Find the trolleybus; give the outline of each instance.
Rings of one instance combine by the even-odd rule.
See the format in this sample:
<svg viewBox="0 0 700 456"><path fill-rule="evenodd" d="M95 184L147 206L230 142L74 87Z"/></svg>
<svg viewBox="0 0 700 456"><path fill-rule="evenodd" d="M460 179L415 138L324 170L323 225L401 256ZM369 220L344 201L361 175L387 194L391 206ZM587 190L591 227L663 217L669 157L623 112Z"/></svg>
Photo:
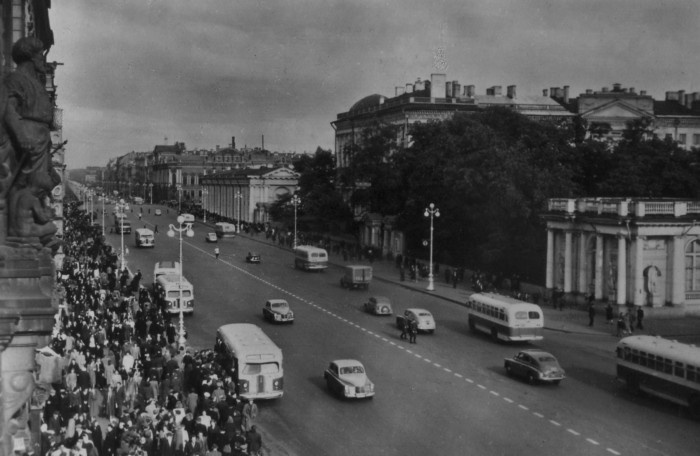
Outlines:
<svg viewBox="0 0 700 456"><path fill-rule="evenodd" d="M469 312L468 323L471 330L477 330L487 333L497 340L510 341L530 341L543 339L544 320L542 310L538 305L517 300L513 298L493 293L475 293L468 298L467 307Z"/></svg>

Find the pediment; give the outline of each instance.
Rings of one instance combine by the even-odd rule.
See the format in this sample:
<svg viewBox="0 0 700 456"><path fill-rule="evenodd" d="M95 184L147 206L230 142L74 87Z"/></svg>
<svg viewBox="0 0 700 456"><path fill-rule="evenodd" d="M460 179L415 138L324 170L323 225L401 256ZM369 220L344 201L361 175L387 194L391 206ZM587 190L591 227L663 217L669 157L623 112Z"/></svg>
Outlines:
<svg viewBox="0 0 700 456"><path fill-rule="evenodd" d="M278 168L262 175L266 179L299 179L299 174L288 168Z"/></svg>
<svg viewBox="0 0 700 456"><path fill-rule="evenodd" d="M649 113L629 105L619 100L616 100L606 104L592 109L580 115L585 119L604 118L613 118L625 120L629 120L644 117L650 117Z"/></svg>

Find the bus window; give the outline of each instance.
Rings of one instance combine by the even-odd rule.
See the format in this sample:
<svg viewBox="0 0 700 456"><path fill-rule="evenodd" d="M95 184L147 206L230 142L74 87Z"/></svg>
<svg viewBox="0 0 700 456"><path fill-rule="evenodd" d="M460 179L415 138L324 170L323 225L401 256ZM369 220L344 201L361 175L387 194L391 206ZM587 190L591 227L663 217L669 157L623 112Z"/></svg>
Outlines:
<svg viewBox="0 0 700 456"><path fill-rule="evenodd" d="M634 349L632 349L631 352L631 361L636 364L639 364L639 354L638 350Z"/></svg>
<svg viewBox="0 0 700 456"><path fill-rule="evenodd" d="M688 365L686 371L687 369L687 377L686 375L687 380L695 382L698 381L696 370L694 366Z"/></svg>
<svg viewBox="0 0 700 456"><path fill-rule="evenodd" d="M530 320L531 319L536 320L540 318L540 314L539 313L534 311L531 311L527 313Z"/></svg>
<svg viewBox="0 0 700 456"><path fill-rule="evenodd" d="M640 351L640 360L639 364L646 367L648 365L647 360L647 354L644 352Z"/></svg>
<svg viewBox="0 0 700 456"><path fill-rule="evenodd" d="M663 371L668 374L671 374L673 371L673 364L671 360L669 359L663 359Z"/></svg>
<svg viewBox="0 0 700 456"><path fill-rule="evenodd" d="M268 374L273 374L279 372L279 366L275 363L266 363L262 364L247 364L243 370L243 374L249 375Z"/></svg>
<svg viewBox="0 0 700 456"><path fill-rule="evenodd" d="M674 375L683 378L685 377L685 372L683 363L679 362L675 363Z"/></svg>
<svg viewBox="0 0 700 456"><path fill-rule="evenodd" d="M519 311L515 313L515 318L518 320L525 320L529 317L527 317L528 313L525 311Z"/></svg>

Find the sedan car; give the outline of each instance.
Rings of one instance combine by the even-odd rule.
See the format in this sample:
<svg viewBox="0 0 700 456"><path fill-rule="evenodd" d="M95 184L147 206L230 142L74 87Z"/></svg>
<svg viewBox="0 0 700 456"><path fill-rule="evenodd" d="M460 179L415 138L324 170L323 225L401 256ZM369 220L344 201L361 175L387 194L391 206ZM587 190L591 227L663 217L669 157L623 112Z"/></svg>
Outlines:
<svg viewBox="0 0 700 456"><path fill-rule="evenodd" d="M561 367L555 357L549 353L539 350L532 349L519 351L514 357L505 359L505 367L507 375L512 375L519 376L526 379L531 384L535 384L539 382L558 384L565 378L565 372Z"/></svg>
<svg viewBox="0 0 700 456"><path fill-rule="evenodd" d="M205 238L207 243L208 242L214 243L218 242L218 238L215 232L208 232Z"/></svg>
<svg viewBox="0 0 700 456"><path fill-rule="evenodd" d="M160 209L155 209L155 212L154 212L156 216L161 216L162 214L162 210Z"/></svg>
<svg viewBox="0 0 700 456"><path fill-rule="evenodd" d="M293 323L294 319L294 314L286 300L280 299L271 299L266 301L265 305L263 308L263 315L265 319L271 322L282 323L286 322L289 323Z"/></svg>
<svg viewBox="0 0 700 456"><path fill-rule="evenodd" d="M367 312L372 313L376 315L390 315L393 313L391 303L389 299L385 297L381 296L372 296L364 305L364 310Z"/></svg>
<svg viewBox="0 0 700 456"><path fill-rule="evenodd" d="M436 328L435 321L431 313L425 309L415 308L405 309L404 314L396 317L396 324L399 329L403 328L405 324L413 321L417 322L418 331L433 333Z"/></svg>
<svg viewBox="0 0 700 456"><path fill-rule="evenodd" d="M258 252L248 252L247 256L246 257L246 262L251 263L259 263L261 262L261 258Z"/></svg>
<svg viewBox="0 0 700 456"><path fill-rule="evenodd" d="M340 397L347 398L372 398L375 393L374 385L368 378L364 367L361 362L353 359L339 359L331 362L325 371L324 376L328 388L330 392Z"/></svg>

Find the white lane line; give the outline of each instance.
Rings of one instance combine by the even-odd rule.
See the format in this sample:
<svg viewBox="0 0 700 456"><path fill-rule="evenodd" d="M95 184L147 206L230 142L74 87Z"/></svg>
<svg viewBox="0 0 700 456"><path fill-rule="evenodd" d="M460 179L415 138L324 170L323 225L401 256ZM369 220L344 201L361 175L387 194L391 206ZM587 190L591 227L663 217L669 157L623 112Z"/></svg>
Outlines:
<svg viewBox="0 0 700 456"><path fill-rule="evenodd" d="M484 390L488 389L484 386L480 384L477 384L478 387Z"/></svg>
<svg viewBox="0 0 700 456"><path fill-rule="evenodd" d="M458 373L454 373L455 376L459 378L463 378L463 377L462 375Z"/></svg>
<svg viewBox="0 0 700 456"><path fill-rule="evenodd" d="M549 420L550 423L556 426L561 426L561 424L556 421L552 420Z"/></svg>
<svg viewBox="0 0 700 456"><path fill-rule="evenodd" d="M608 452L617 456L619 456L621 453L618 452L613 449L609 448L606 448L606 452L607 450Z"/></svg>
<svg viewBox="0 0 700 456"><path fill-rule="evenodd" d="M539 418L544 418L544 414L543 416L542 414L537 412L533 412L533 415L537 416Z"/></svg>
<svg viewBox="0 0 700 456"><path fill-rule="evenodd" d="M422 359L422 355L418 354L419 353L414 353L414 356L419 359Z"/></svg>
<svg viewBox="0 0 700 456"><path fill-rule="evenodd" d="M431 360L427 358L424 358L424 359L427 363L431 363Z"/></svg>
<svg viewBox="0 0 700 456"><path fill-rule="evenodd" d="M390 344L396 346L397 344L395 342L391 341L389 341Z"/></svg>
<svg viewBox="0 0 700 456"><path fill-rule="evenodd" d="M599 442L596 441L590 438L586 438L586 442L587 441L592 444L595 445L599 445Z"/></svg>
<svg viewBox="0 0 700 456"><path fill-rule="evenodd" d="M568 428L567 431L568 432L576 436L580 436L580 433L572 429Z"/></svg>
<svg viewBox="0 0 700 456"><path fill-rule="evenodd" d="M387 338L383 337L381 338L383 342L389 342Z"/></svg>
<svg viewBox="0 0 700 456"><path fill-rule="evenodd" d="M529 408L521 404L518 404L518 407L524 410L528 411L529 409Z"/></svg>
<svg viewBox="0 0 700 456"><path fill-rule="evenodd" d="M469 378L465 378L466 381L472 384L475 382L473 380Z"/></svg>
<svg viewBox="0 0 700 456"><path fill-rule="evenodd" d="M515 402L511 399L507 397L503 397L504 401L505 401L512 404L513 403Z"/></svg>
<svg viewBox="0 0 700 456"><path fill-rule="evenodd" d="M441 368L442 366L440 364L436 363L434 363L434 366L438 368Z"/></svg>
<svg viewBox="0 0 700 456"><path fill-rule="evenodd" d="M406 349L406 352L410 354L413 354L414 352L412 350Z"/></svg>
<svg viewBox="0 0 700 456"><path fill-rule="evenodd" d="M448 373L452 373L451 369L444 367L446 368L443 368L444 371Z"/></svg>
<svg viewBox="0 0 700 456"><path fill-rule="evenodd" d="M501 395L498 392L491 390L488 392L493 395L498 397L499 396Z"/></svg>

